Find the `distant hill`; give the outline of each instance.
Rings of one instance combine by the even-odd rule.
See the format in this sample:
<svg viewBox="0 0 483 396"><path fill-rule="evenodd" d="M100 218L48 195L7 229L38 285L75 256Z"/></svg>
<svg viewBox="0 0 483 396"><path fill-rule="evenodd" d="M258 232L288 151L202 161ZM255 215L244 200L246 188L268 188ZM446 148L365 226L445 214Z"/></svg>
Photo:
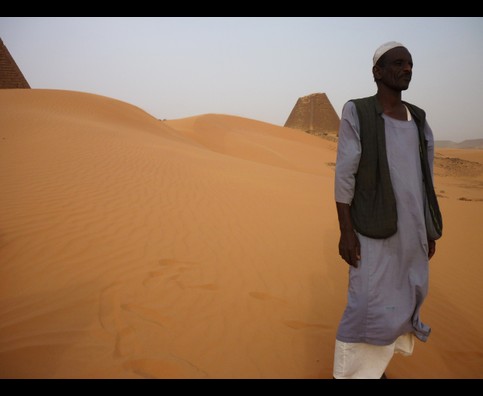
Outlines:
<svg viewBox="0 0 483 396"><path fill-rule="evenodd" d="M457 143L452 141L446 140L439 140L435 141L435 146L438 148L450 148L473 149L483 149L483 139L473 139L469 140L465 140L461 142Z"/></svg>

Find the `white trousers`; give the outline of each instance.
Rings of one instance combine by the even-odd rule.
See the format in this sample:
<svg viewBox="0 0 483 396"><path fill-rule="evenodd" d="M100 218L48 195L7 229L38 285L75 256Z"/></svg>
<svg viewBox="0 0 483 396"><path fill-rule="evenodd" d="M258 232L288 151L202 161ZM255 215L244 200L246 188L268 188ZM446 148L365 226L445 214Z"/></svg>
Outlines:
<svg viewBox="0 0 483 396"><path fill-rule="evenodd" d="M381 346L362 343L347 343L336 340L334 359L333 377L337 379L380 379L392 358L395 353L400 353L407 357L412 354L414 346L414 337L412 333L408 333L401 336L393 343L389 345Z"/></svg>

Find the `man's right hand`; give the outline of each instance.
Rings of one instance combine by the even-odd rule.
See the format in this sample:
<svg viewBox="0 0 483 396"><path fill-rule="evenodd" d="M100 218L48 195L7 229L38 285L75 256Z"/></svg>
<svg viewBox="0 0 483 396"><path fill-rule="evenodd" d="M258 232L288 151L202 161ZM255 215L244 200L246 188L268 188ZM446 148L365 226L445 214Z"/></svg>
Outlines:
<svg viewBox="0 0 483 396"><path fill-rule="evenodd" d="M342 258L350 265L356 268L358 267L358 260L360 260L360 245L359 240L354 230L341 230L341 234L339 244L339 253Z"/></svg>
<svg viewBox="0 0 483 396"><path fill-rule="evenodd" d="M350 205L345 203L336 202L340 231L341 233L339 244L339 254L348 264L356 268L358 267L358 260L360 260L360 243L352 225L350 210Z"/></svg>

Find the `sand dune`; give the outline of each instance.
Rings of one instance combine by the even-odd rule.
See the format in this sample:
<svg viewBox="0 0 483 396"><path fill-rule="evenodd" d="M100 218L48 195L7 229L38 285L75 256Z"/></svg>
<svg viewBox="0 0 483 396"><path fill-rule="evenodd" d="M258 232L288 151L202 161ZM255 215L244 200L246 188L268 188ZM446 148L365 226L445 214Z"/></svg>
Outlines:
<svg viewBox="0 0 483 396"><path fill-rule="evenodd" d="M338 228L333 199L333 170L337 144L295 130L233 116L212 114L161 122L137 107L109 98L77 92L46 90L0 90L0 331L0 378L331 378L335 330L346 300L347 267L337 255ZM391 378L483 378L483 343L481 274L483 202L483 175L477 171L466 177L437 164L436 184L445 220L445 234L431 263L430 297L423 309L423 319L434 328L428 344L417 343L413 358L395 358L387 372ZM469 159L439 150L438 155L483 163L483 155L475 151Z"/></svg>

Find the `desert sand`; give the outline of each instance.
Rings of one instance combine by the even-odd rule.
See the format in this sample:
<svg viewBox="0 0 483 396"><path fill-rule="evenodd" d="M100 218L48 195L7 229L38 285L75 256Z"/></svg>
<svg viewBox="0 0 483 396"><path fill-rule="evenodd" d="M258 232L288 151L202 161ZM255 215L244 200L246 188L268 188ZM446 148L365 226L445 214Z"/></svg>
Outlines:
<svg viewBox="0 0 483 396"><path fill-rule="evenodd" d="M72 91L0 89L0 378L331 378L336 328L345 305L348 267L338 255L338 227L333 196L333 184L336 143L295 130L235 116L211 114L161 122L135 106L110 98ZM433 328L428 343L417 342L413 357L396 356L386 371L389 378L483 378L483 150L440 149L435 164L435 184L444 218L444 233L431 264L430 292L422 310L422 320Z"/></svg>

